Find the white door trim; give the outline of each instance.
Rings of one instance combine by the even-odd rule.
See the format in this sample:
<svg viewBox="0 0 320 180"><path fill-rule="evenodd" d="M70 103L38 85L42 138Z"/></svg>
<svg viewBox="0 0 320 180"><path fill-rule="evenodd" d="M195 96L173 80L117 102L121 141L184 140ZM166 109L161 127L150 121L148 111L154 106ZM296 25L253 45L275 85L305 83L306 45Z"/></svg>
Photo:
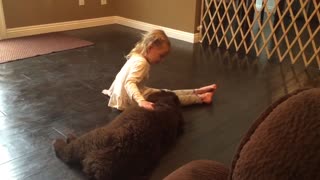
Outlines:
<svg viewBox="0 0 320 180"><path fill-rule="evenodd" d="M4 15L2 0L0 0L0 40L6 38L6 25Z"/></svg>

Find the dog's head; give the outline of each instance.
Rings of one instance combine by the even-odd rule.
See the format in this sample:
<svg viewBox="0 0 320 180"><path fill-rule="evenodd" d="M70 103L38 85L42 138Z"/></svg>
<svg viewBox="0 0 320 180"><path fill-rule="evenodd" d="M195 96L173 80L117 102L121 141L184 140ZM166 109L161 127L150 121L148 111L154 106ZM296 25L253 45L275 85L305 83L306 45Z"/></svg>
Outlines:
<svg viewBox="0 0 320 180"><path fill-rule="evenodd" d="M172 92L162 91L151 94L151 95L148 96L147 100L156 104L165 104L171 106L180 106L180 102L176 94Z"/></svg>

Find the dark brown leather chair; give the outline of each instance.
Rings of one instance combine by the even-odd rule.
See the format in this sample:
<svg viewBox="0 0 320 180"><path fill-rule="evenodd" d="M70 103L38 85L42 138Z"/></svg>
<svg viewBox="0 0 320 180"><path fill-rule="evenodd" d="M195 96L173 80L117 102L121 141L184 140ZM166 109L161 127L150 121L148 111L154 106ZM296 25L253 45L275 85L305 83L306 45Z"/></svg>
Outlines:
<svg viewBox="0 0 320 180"><path fill-rule="evenodd" d="M225 167L224 165L214 161L208 160L199 160L193 161L179 168L166 177L165 180L228 180L316 180L320 180L320 88L313 88L311 89L304 89L298 90L283 97L268 107L253 124L241 141L230 168Z"/></svg>

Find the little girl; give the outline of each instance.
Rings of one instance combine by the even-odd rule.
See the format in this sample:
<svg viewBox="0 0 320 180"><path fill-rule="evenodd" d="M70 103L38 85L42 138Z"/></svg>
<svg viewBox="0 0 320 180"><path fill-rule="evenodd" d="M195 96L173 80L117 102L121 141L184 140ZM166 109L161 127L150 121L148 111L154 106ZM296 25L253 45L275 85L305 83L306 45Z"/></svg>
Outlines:
<svg viewBox="0 0 320 180"><path fill-rule="evenodd" d="M150 66L162 62L164 57L170 52L170 42L164 31L160 30L153 30L153 31L146 33L143 37L135 46L127 56L127 61L117 75L111 86L108 90L103 90L102 93L108 95L110 98L108 106L122 110L133 104L137 104L141 107L150 110L154 110L154 103L145 100L152 93L160 91L160 89L151 88L145 86L145 81L148 79L149 75ZM172 91L177 95L182 105L200 104L203 103L210 104L215 90L218 87L214 84L206 86L197 89L181 90L176 90Z"/></svg>

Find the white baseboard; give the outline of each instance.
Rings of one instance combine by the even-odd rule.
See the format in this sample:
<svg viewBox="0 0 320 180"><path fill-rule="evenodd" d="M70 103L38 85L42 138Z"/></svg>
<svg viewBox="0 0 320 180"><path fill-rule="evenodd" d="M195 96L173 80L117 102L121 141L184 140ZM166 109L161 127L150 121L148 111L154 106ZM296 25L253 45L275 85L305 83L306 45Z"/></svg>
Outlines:
<svg viewBox="0 0 320 180"><path fill-rule="evenodd" d="M90 19L74 21L55 23L40 25L30 26L15 28L11 28L7 29L5 34L5 38L12 38L26 36L46 33L62 31L72 30L91 27L106 25L113 24L118 24L145 31L148 31L154 29L163 29L169 37L181 40L188 42L193 43L199 42L199 34L197 33L195 34L178 30L165 27L147 23L117 16L110 16L106 17Z"/></svg>
<svg viewBox="0 0 320 180"><path fill-rule="evenodd" d="M196 36L195 34L178 30L165 27L152 24L134 20L121 17L117 16L115 16L115 22L118 24L130 27L141 30L145 31L149 31L153 29L161 29L165 31L168 37L169 37L181 40L188 42L193 43L197 42L195 38Z"/></svg>
<svg viewBox="0 0 320 180"><path fill-rule="evenodd" d="M109 17L106 17L90 19L82 20L72 21L57 23L46 24L40 25L30 26L15 28L11 28L7 29L6 34L6 38L10 38L40 34L54 32L64 31L78 29L92 27L111 24L115 24L113 16Z"/></svg>

